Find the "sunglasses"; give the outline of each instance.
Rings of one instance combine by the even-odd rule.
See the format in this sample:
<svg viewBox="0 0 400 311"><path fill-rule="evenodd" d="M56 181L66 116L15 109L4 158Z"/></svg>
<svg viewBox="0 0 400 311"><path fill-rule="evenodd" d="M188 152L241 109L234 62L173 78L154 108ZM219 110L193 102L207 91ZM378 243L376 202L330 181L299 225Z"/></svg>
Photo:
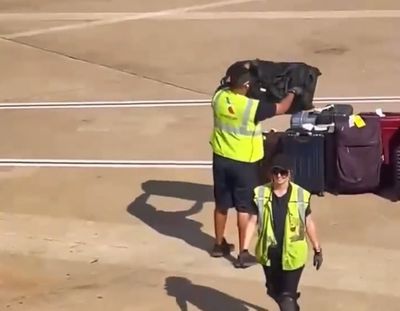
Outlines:
<svg viewBox="0 0 400 311"><path fill-rule="evenodd" d="M277 175L279 174L283 177L287 177L289 173L289 170L282 169L278 168L274 168L272 169L272 173L273 175Z"/></svg>

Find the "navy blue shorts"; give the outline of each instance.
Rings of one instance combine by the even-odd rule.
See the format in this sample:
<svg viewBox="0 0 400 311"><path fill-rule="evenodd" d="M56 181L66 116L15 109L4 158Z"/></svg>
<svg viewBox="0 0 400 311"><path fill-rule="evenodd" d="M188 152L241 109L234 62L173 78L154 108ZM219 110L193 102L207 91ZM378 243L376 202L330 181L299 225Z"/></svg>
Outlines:
<svg viewBox="0 0 400 311"><path fill-rule="evenodd" d="M214 154L213 157L213 170L214 196L215 202L218 210L225 213L230 207L235 207L237 211L250 214L257 214L257 209L254 203L254 188L259 185L260 177L260 162L251 163L241 162L230 159Z"/></svg>

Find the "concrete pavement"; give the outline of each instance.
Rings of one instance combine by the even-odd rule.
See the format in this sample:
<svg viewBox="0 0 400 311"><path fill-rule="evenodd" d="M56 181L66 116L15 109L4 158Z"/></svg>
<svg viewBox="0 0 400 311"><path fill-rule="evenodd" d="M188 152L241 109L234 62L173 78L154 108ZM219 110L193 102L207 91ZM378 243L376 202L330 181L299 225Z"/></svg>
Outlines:
<svg viewBox="0 0 400 311"><path fill-rule="evenodd" d="M0 37L35 30L50 30L34 35L17 36L13 39L0 39L0 63L3 78L0 84L0 101L53 101L209 98L228 64L238 59L257 57L280 60L294 59L308 62L319 67L323 73L316 96L361 96L398 95L399 59L398 18L313 18L305 20L237 17L244 12L344 10L399 10L397 1L366 2L362 1L307 1L270 3L266 1L243 3L227 1L217 6L212 1L111 1L35 2L22 1L3 1L0 5ZM0 219L0 309L23 310L185 310L185 303L189 310L278 310L265 294L264 281L260 267L237 271L228 260L210 258L207 252L212 242L212 177L209 169L155 169L23 168L0 167L0 196L2 200ZM165 160L210 160L208 138L211 122L208 107L175 108L52 110L0 110L0 158L39 158ZM312 208L319 227L325 258L323 269L315 272L310 263L301 282L301 303L304 310L398 310L400 282L396 269L400 256L400 245L397 241L400 205L375 194L336 196L328 194L323 198L313 198ZM96 20L108 20L107 13L152 14L140 19L87 27L54 31L54 27L73 25L87 20L57 20L57 13L86 13L88 18L96 12L106 14ZM383 108L387 111L400 111L396 104L376 105L355 105L355 111ZM287 128L289 119L285 116L266 121L263 127ZM232 211L227 230L229 240L236 242L235 215ZM1 13L23 13L14 19L1 20ZM212 12L206 20L196 13ZM155 12L177 10L162 16Z"/></svg>

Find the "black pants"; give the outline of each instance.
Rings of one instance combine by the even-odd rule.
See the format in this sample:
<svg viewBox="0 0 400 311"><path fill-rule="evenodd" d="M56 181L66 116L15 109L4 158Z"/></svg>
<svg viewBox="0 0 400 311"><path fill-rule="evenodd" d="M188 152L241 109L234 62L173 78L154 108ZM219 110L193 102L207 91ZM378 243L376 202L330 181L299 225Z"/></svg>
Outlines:
<svg viewBox="0 0 400 311"><path fill-rule="evenodd" d="M264 271L266 279L266 285L268 294L276 301L278 300L280 296L284 293L289 294L296 300L298 296L298 287L304 266L298 269L290 271L284 271L282 268L281 262L275 262L277 261L271 263L271 267L263 266Z"/></svg>

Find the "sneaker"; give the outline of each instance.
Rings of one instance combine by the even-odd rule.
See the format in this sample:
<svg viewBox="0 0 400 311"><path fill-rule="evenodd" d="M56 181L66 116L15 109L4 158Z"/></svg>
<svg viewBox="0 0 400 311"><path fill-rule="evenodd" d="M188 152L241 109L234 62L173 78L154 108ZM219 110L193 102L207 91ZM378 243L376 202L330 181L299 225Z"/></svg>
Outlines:
<svg viewBox="0 0 400 311"><path fill-rule="evenodd" d="M214 257L220 257L231 254L229 253L233 251L234 251L234 244L229 244L224 238L221 244L220 245L216 244L214 246L211 252L211 256Z"/></svg>
<svg viewBox="0 0 400 311"><path fill-rule="evenodd" d="M257 263L255 256L253 256L247 251L249 250L244 250L238 255L237 259L234 264L236 268L247 268Z"/></svg>

